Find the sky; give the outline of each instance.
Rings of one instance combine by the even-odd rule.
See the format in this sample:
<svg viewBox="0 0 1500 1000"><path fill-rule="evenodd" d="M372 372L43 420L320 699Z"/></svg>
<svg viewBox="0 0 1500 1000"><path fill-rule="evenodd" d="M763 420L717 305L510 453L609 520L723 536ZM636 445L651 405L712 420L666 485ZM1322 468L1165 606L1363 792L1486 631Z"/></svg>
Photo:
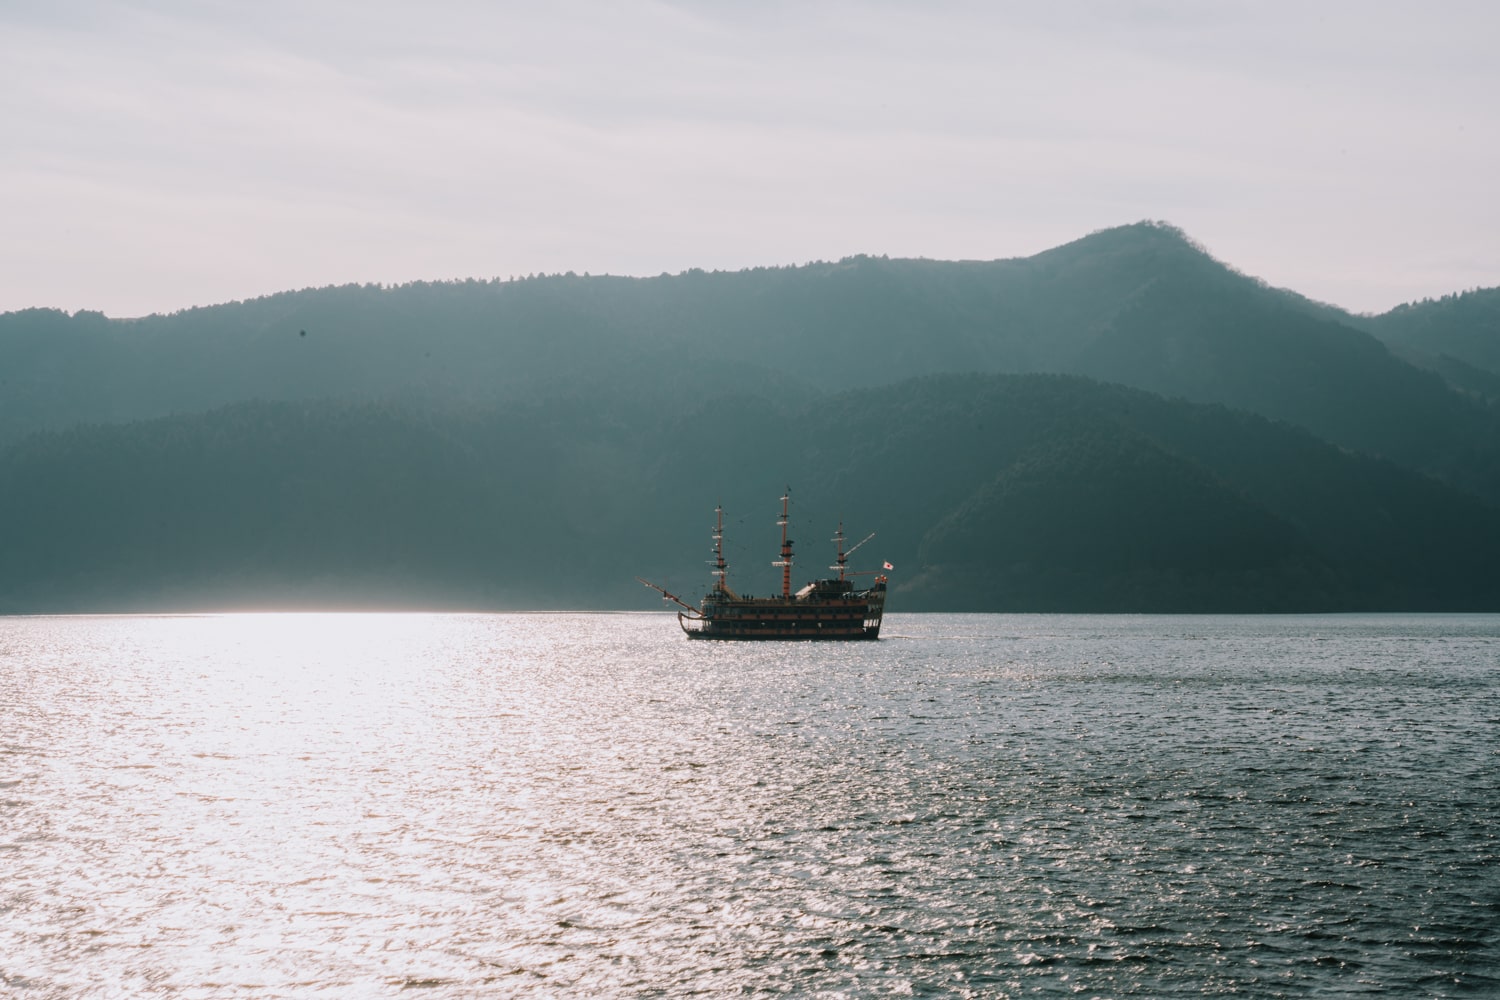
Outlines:
<svg viewBox="0 0 1500 1000"><path fill-rule="evenodd" d="M1500 5L1490 0L994 0L990 2L853 0L551 0L547 4L450 0L0 0L0 311L42 306L134 317L330 284L501 277L570 271L637 275L803 263L860 254L969 260L1027 256L1104 228L1150 219L1173 223L1222 261L1268 282L1360 313L1500 282Z"/></svg>

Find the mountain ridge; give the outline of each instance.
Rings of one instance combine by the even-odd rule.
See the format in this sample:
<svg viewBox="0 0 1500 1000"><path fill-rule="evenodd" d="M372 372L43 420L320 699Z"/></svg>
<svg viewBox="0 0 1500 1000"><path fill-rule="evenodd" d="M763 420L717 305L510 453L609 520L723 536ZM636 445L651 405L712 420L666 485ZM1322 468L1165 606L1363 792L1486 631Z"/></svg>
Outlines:
<svg viewBox="0 0 1500 1000"><path fill-rule="evenodd" d="M0 314L0 443L37 429L201 411L252 399L401 401L436 407L534 399L622 379L674 406L732 391L800 398L943 372L1078 374L1206 403L1218 403L1301 425L1339 445L1381 455L1500 502L1500 403L1483 393L1485 371L1465 360L1416 366L1394 353L1373 333L1436 315L1423 305L1389 320L1349 316L1241 274L1165 223L1140 223L1097 232L1028 258L958 262L852 257L833 263L636 278L566 275L499 282L414 283L397 287L352 286L297 292L130 321L42 312ZM1444 330L1470 315L1489 316L1489 297L1470 297L1445 308Z"/></svg>
<svg viewBox="0 0 1500 1000"><path fill-rule="evenodd" d="M641 278L563 275L513 281L341 286L127 321L39 309L0 317L0 610L168 610L215 600L236 606L631 607L635 573L686 574L690 563L652 561L685 545L681 525L700 520L703 495L753 497L797 483L799 502L878 528L888 556L911 572L893 583L893 598L913 608L996 610L1432 610L1500 607L1491 567L1500 550L1500 397L1486 391L1489 296L1471 294L1378 317L1354 317L1237 272L1169 225L1140 224L1098 232L1028 258L955 262L860 256L829 263Z"/></svg>

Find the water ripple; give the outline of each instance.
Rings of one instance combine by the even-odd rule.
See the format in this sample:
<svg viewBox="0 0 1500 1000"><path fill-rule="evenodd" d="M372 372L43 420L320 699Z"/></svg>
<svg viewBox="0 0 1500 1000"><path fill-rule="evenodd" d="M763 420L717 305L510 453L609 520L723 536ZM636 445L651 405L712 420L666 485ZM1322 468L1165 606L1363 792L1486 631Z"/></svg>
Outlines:
<svg viewBox="0 0 1500 1000"><path fill-rule="evenodd" d="M688 643L659 615L251 616L0 620L0 986L24 997L163 997L693 995L1193 996L1478 995L1500 991L1500 737L1500 618L1489 616L1274 618L892 616L892 641L843 647Z"/></svg>

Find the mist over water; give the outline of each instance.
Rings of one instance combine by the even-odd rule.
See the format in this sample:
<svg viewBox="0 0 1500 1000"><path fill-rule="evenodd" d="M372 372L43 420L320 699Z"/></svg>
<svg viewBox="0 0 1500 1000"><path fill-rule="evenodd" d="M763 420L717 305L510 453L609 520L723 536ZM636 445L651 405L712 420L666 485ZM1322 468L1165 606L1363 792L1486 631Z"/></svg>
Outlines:
<svg viewBox="0 0 1500 1000"><path fill-rule="evenodd" d="M930 995L975 996L1467 996L1500 992L1500 616L1130 617L889 614L878 644L689 644L668 615L632 615L289 615L0 619L0 992L21 997L394 995L419 986L423 996Z"/></svg>

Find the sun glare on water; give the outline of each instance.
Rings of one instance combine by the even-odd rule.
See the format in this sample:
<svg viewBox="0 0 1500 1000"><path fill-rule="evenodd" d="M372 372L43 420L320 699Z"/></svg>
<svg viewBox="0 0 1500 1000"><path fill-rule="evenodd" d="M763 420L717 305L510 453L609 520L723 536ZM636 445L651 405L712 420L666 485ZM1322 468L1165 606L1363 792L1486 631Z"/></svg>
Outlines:
<svg viewBox="0 0 1500 1000"><path fill-rule="evenodd" d="M200 616L0 619L0 995L45 996L393 996L421 986L425 996L856 995L1105 995L1198 995L1205 982L1257 995L1337 993L1353 968L1372 992L1434 996L1435 975L1483 989L1494 962L1481 903L1494 894L1496 654L1500 625L1492 618L1290 620L965 616L899 617L894 640L840 646L689 643L663 615L229 614Z"/></svg>

